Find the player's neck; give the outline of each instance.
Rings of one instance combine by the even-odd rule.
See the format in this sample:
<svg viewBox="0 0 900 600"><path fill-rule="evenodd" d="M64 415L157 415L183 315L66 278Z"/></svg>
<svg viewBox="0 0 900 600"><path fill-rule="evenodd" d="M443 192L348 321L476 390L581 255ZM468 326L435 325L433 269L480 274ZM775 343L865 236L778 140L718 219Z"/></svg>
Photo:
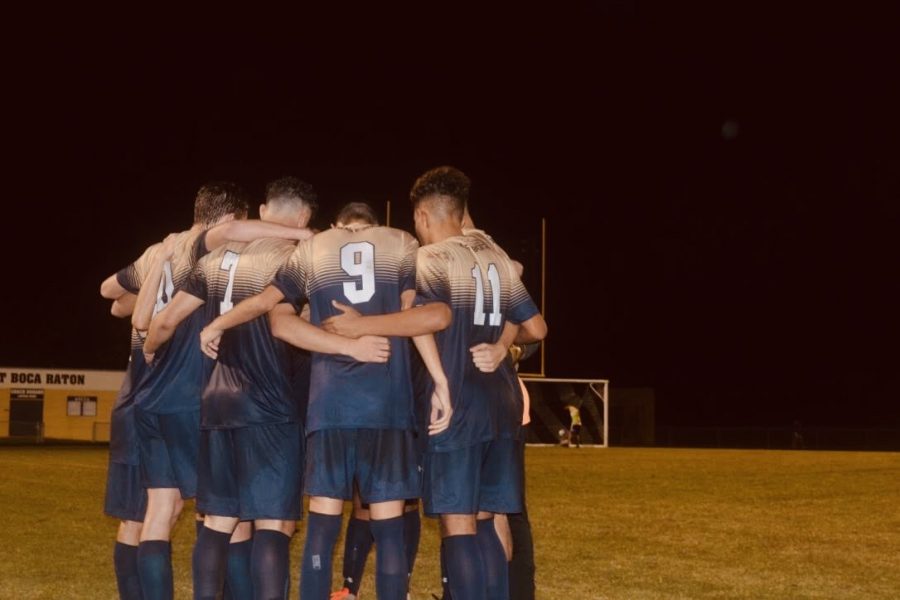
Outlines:
<svg viewBox="0 0 900 600"><path fill-rule="evenodd" d="M377 226L377 225L371 223L359 221L352 221L348 223L339 223L335 225L335 228L341 229L345 229L351 231L358 231L369 228Z"/></svg>
<svg viewBox="0 0 900 600"><path fill-rule="evenodd" d="M430 243L438 243L450 238L462 235L463 231L458 223L446 222L442 223L436 224L432 227L432 237Z"/></svg>

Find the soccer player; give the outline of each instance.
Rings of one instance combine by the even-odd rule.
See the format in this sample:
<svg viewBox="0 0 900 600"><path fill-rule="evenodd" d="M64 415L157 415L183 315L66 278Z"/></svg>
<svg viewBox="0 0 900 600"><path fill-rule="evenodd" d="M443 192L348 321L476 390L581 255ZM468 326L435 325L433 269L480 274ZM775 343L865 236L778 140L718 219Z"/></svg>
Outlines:
<svg viewBox="0 0 900 600"><path fill-rule="evenodd" d="M135 393L135 415L140 456L142 482L148 492L148 503L138 550L138 563L143 599L171 598L173 594L170 536L171 529L181 510L183 499L193 497L196 490L196 467L199 439L199 399L210 368L196 346L196 337L204 321L199 315L178 328L155 362L151 365ZM200 257L229 240L250 241L262 236L276 236L304 240L310 233L306 230L258 222L236 222L234 217L245 218L247 209L246 196L240 188L230 183L211 183L201 187L196 197L194 226L176 236L172 258L164 264L158 286L144 285L138 295L132 321L138 332L146 331L150 324L147 315L153 315L153 320L160 318L178 288L182 286ZM143 309L148 303L154 307L150 312ZM246 543L241 550L246 554Z"/></svg>
<svg viewBox="0 0 900 600"><path fill-rule="evenodd" d="M355 484L363 501L369 503L372 533L376 547L376 588L379 599L400 600L406 597L406 559L403 541L403 501L420 496L421 474L416 459L414 421L407 341L395 338L390 340L390 358L386 365L362 364L343 356L314 352L307 422L307 447L305 493L311 497L301 576L301 597L305 600L328 600L331 580L331 556L339 531L344 500L351 500ZM213 351L221 332L247 316L274 308L272 325L275 335L298 346L306 343L296 328L300 321L286 306L274 306L284 298L297 310L308 300L312 325L335 313L332 301L349 302L364 314L377 315L396 311L412 304L415 294L415 258L418 245L413 237L402 231L378 226L373 210L363 203L351 203L342 209L334 227L301 244L267 290L246 302L247 315L224 315L212 323L200 338L207 352ZM432 337L424 335L414 340L436 382L432 427L435 432L446 426L452 413L446 401L447 388ZM422 335L446 327L450 313L446 306L434 305L429 312L420 311Z"/></svg>
<svg viewBox="0 0 900 600"><path fill-rule="evenodd" d="M140 598L140 585L137 566L137 553L146 504L146 492L141 485L139 459L133 416L134 400L133 393L146 370L142 354L142 339L135 328L131 330L131 353L123 382L111 414L110 433L110 451L104 506L105 514L121 520L117 532L113 561L119 595L123 599ZM112 314L120 318L131 316L139 289L146 280L158 281L164 263L172 254L174 237L170 236L165 243L153 244L134 262L107 278L101 285L101 295L112 301Z"/></svg>
<svg viewBox="0 0 900 600"><path fill-rule="evenodd" d="M287 590L289 570L288 545L301 509L302 421L301 410L307 390L292 388L291 373L308 369L308 358L291 351L271 336L268 319L259 318L229 332L202 396L200 458L198 472L198 510L206 516L195 547L193 562L195 598L219 598L224 585L229 539L240 521L253 521L255 530L251 563L254 598L282 598ZM152 325L144 349L151 353L173 334L179 323L206 304L207 320L228 311L243 299L262 290L295 248L293 241L265 237L251 243L229 243L203 257L169 307ZM262 221L304 228L315 209L316 196L311 186L292 177L272 182L267 188L266 202L259 207Z"/></svg>
<svg viewBox="0 0 900 600"><path fill-rule="evenodd" d="M454 412L449 429L430 438L425 464L425 513L441 515L442 549L452 596L459 599L508 598L506 559L492 522L493 514L521 512L521 473L517 449L522 413L522 398L512 366L505 362L491 374L477 369L470 350L482 343L495 343L504 335L516 334L510 342L524 343L539 340L546 336L546 323L526 291L507 255L486 237L463 234L462 223L470 186L468 177L450 166L429 170L417 180L411 192L417 235L422 243L417 264L418 303L442 302L450 305L453 315L451 327L435 336L450 386ZM414 310L375 319L347 312L331 320L326 327L344 336L391 335L415 326ZM507 321L520 327L506 328Z"/></svg>

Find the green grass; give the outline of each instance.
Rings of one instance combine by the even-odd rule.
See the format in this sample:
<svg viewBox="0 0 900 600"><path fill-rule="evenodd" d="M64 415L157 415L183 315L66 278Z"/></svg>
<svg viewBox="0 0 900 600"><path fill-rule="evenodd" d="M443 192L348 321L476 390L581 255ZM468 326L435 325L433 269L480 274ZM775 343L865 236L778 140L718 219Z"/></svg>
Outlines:
<svg viewBox="0 0 900 600"><path fill-rule="evenodd" d="M576 598L640 599L713 598L781 599L808 598L899 598L900 586L900 454L878 453L637 449L587 449L537 448L527 450L529 507L536 545L538 597L543 599ZM0 598L116 598L110 555L117 522L101 515L106 459L103 448L18 448L0 447ZM439 590L436 524L426 518L412 592L414 599L425 599ZM190 551L194 535L191 520L183 518L174 535L177 598L190 598ZM302 525L291 546L295 580L303 538ZM374 598L371 562L362 587L364 598Z"/></svg>

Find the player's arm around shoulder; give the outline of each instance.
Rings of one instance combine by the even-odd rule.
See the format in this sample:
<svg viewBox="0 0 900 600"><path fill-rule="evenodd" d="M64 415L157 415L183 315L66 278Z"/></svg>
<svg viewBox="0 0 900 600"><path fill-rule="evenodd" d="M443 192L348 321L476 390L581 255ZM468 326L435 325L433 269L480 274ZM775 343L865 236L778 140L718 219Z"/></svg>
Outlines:
<svg viewBox="0 0 900 600"><path fill-rule="evenodd" d="M359 362L367 362L386 363L390 355L390 344L387 338L375 336L363 336L357 339L347 338L324 331L296 314L292 305L285 303L280 303L269 314L270 327L273 336L293 346L322 354L339 354L348 356Z"/></svg>
<svg viewBox="0 0 900 600"><path fill-rule="evenodd" d="M448 305L442 302L434 302L388 314L364 316L348 305L333 300L332 305L341 313L324 321L321 326L328 332L351 338L357 338L367 335L403 337L412 337L434 333L442 330L449 326L452 320L452 314Z"/></svg>
<svg viewBox="0 0 900 600"><path fill-rule="evenodd" d="M261 238L276 238L300 241L306 240L312 237L313 233L311 229L285 226L275 223L258 220L233 220L215 226L207 230L204 243L207 249L211 251L228 242L251 242Z"/></svg>
<svg viewBox="0 0 900 600"><path fill-rule="evenodd" d="M153 318L144 345L144 351L146 362L151 363L158 348L170 339L178 325L197 309L204 304L205 300L183 291L179 291L175 295L171 303Z"/></svg>
<svg viewBox="0 0 900 600"><path fill-rule="evenodd" d="M539 313L520 324L514 343L521 345L528 344L541 341L546 338L548 331L548 326L542 315Z"/></svg>
<svg viewBox="0 0 900 600"><path fill-rule="evenodd" d="M284 294L275 285L268 285L263 291L240 302L227 312L218 316L203 329L200 334L200 343L202 352L211 358L216 359L220 340L225 331L251 321L273 310L284 298Z"/></svg>

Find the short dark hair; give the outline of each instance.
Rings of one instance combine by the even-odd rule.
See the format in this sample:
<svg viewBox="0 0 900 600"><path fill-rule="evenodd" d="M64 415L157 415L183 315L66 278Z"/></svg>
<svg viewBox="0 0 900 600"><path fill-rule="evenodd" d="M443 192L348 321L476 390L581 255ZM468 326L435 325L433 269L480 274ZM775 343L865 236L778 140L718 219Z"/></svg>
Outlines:
<svg viewBox="0 0 900 600"><path fill-rule="evenodd" d="M442 166L427 171L416 180L410 192L410 199L415 209L421 201L429 197L436 196L446 197L450 200L447 207L453 215L457 215L461 218L467 205L471 183L470 179L460 170L450 166Z"/></svg>
<svg viewBox="0 0 900 600"><path fill-rule="evenodd" d="M288 176L280 178L269 183L266 187L266 203L280 200L299 201L309 208L313 216L318 208L317 199L317 195L312 185L295 177Z"/></svg>
<svg viewBox="0 0 900 600"><path fill-rule="evenodd" d="M341 208L336 217L335 223L340 223L361 222L372 225L378 225L378 218L371 206L363 202L350 202Z"/></svg>
<svg viewBox="0 0 900 600"><path fill-rule="evenodd" d="M227 215L232 214L238 219L246 218L248 210L248 197L242 188L232 182L211 182L202 186L197 193L194 206L194 222L208 227Z"/></svg>

